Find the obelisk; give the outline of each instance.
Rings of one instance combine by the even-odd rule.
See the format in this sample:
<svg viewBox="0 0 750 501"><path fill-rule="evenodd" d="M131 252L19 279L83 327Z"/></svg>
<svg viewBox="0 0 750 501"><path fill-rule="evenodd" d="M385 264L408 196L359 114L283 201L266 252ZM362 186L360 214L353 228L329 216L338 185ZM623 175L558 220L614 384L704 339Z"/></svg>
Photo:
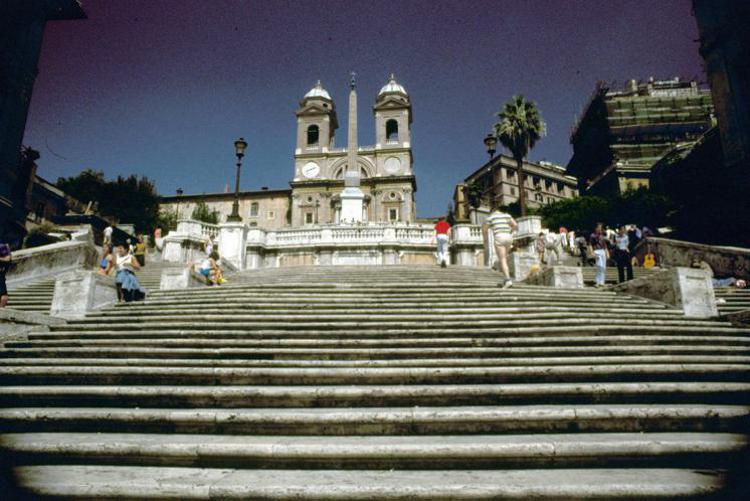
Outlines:
<svg viewBox="0 0 750 501"><path fill-rule="evenodd" d="M343 223L358 223L363 221L363 206L364 194L360 188L360 170L357 162L358 152L357 129L357 100L355 75L352 71L350 85L349 107L348 124L348 144L347 167L345 173L345 187L341 194L341 212L340 221Z"/></svg>

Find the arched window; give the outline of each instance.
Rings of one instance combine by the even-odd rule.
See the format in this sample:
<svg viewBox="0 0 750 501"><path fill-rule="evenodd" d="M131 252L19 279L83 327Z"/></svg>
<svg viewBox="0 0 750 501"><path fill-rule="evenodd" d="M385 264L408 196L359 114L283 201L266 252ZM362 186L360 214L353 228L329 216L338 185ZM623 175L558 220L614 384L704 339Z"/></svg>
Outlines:
<svg viewBox="0 0 750 501"><path fill-rule="evenodd" d="M398 142L398 122L394 119L387 120L385 125L386 129L386 141L389 143Z"/></svg>
<svg viewBox="0 0 750 501"><path fill-rule="evenodd" d="M318 145L319 141L319 127L316 125L310 125L307 129L307 146L314 146Z"/></svg>

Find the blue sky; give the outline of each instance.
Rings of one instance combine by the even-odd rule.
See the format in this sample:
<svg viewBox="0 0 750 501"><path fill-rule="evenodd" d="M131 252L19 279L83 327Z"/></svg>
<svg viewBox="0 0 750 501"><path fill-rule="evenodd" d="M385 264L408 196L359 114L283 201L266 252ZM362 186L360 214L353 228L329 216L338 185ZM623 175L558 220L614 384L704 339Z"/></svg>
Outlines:
<svg viewBox="0 0 750 501"><path fill-rule="evenodd" d="M292 176L296 122L293 113L303 95L319 78L336 101L340 119L337 144L345 145L348 71L358 73L360 144L375 143L371 108L377 92L392 71L411 95L414 113L413 134L418 216L443 214L451 198L454 185L487 160L482 142L503 102L520 92L538 104L549 131L529 157L566 164L571 154L567 135L598 79L621 85L629 79L693 77L705 81L689 0L625 1L550 0L506 1L309 1L84 0L88 20L48 23L24 141L41 152L39 174L51 180L75 174L88 167L104 171L107 176L142 174L154 179L161 194L172 194L180 186L188 193L217 192L234 183L233 140L243 135L249 144L242 175L241 189L286 188Z"/></svg>

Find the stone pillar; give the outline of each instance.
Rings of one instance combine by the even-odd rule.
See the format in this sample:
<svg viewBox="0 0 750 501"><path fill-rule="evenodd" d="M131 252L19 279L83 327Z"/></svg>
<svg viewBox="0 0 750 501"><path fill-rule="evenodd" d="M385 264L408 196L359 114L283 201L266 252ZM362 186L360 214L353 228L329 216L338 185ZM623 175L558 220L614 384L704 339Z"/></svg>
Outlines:
<svg viewBox="0 0 750 501"><path fill-rule="evenodd" d="M615 291L647 298L681 308L687 317L704 318L711 318L719 316L715 296L710 274L706 270L680 267L653 273L610 287Z"/></svg>
<svg viewBox="0 0 750 501"><path fill-rule="evenodd" d="M528 277L530 272L534 266L539 266L538 255L525 252L520 252L516 251L511 253L508 258L509 269L512 280L517 281L524 281ZM499 267L497 271L501 271Z"/></svg>
<svg viewBox="0 0 750 501"><path fill-rule="evenodd" d="M355 86L354 74L352 74L349 104L348 127L348 144L347 169L345 173L345 187L341 195L341 208L340 221L347 223L355 223L362 222L364 218L363 209L364 194L360 188L360 173L357 161L358 153L357 128L357 97Z"/></svg>
<svg viewBox="0 0 750 501"><path fill-rule="evenodd" d="M222 259L230 262L239 270L244 270L246 267L246 250L248 235L248 228L241 222L228 222L220 224L219 239L219 253ZM262 232L264 231L253 227L254 232Z"/></svg>
<svg viewBox="0 0 750 501"><path fill-rule="evenodd" d="M185 268L167 268L162 271L159 290L174 289L184 289L204 286L208 283L189 266Z"/></svg>
<svg viewBox="0 0 750 501"><path fill-rule="evenodd" d="M540 285L558 288L584 288L582 271L580 267L572 266L551 266L527 278L526 283L533 285Z"/></svg>
<svg viewBox="0 0 750 501"><path fill-rule="evenodd" d="M56 281L50 314L67 319L80 319L85 317L86 313L113 304L117 301L117 293L114 278L102 275L92 271L75 271L61 275Z"/></svg>

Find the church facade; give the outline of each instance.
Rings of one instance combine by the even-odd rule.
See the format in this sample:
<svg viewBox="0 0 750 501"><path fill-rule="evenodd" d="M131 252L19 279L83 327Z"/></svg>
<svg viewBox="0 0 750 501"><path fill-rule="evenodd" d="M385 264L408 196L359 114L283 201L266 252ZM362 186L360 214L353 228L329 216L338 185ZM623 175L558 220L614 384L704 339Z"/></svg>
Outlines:
<svg viewBox="0 0 750 501"><path fill-rule="evenodd" d="M241 215L245 224L271 230L340 223L341 217L341 194L344 188L344 178L349 166L349 148L354 145L361 189L364 194L362 222L402 222L412 223L416 221L415 194L416 190L411 143L412 110L410 98L404 87L392 75L376 96L372 110L375 123L375 144L358 147L357 134L356 92L353 85L350 95L349 136L347 147L337 147L336 134L339 124L335 102L319 82L302 98L296 111L297 128L293 175L289 190L241 192L240 197ZM224 223L230 212L233 193L214 193L210 194L161 197L161 210L179 210L180 217L190 217L195 204L202 202L220 213L220 221Z"/></svg>

